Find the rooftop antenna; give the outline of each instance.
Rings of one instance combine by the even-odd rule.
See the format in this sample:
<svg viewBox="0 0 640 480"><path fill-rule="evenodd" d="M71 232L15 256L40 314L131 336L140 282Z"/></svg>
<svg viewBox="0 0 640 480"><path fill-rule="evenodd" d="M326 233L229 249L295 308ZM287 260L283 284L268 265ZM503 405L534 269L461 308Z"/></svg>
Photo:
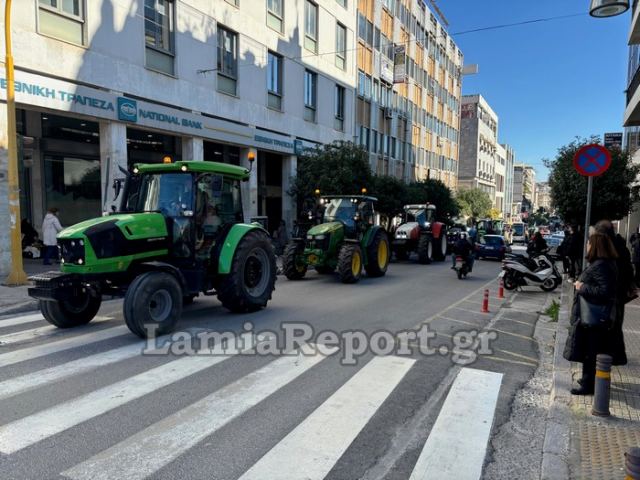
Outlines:
<svg viewBox="0 0 640 480"><path fill-rule="evenodd" d="M436 2L436 0L429 0L430 3L432 7L441 20L445 27L449 27L449 23L444 15L438 6Z"/></svg>

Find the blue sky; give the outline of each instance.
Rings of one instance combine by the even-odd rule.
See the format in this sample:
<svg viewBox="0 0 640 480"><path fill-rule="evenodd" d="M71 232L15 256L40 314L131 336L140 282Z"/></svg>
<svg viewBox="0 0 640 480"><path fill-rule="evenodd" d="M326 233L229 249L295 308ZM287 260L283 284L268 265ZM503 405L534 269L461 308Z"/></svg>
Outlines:
<svg viewBox="0 0 640 480"><path fill-rule="evenodd" d="M589 0L438 0L437 4L448 20L450 34L476 28L585 12L582 16L502 29L453 36L465 56L465 63L479 63L480 74L464 77L463 94L482 94L499 116L499 142L513 145L519 161L536 166L538 180L545 180L548 174L542 163L542 158L553 158L559 146L569 143L575 136L602 135L606 132L622 131L628 59L627 37L631 20L629 11L623 15L607 19L594 19L588 15Z"/></svg>

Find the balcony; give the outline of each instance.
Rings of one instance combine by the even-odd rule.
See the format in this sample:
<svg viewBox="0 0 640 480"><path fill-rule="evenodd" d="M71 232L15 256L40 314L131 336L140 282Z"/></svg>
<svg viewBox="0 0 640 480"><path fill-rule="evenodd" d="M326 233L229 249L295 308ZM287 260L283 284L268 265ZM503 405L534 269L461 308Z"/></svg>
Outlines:
<svg viewBox="0 0 640 480"><path fill-rule="evenodd" d="M627 127L640 125L640 89L638 88L640 85L640 67L635 73L628 87L626 95L627 95L627 104L624 116L624 126Z"/></svg>
<svg viewBox="0 0 640 480"><path fill-rule="evenodd" d="M633 1L632 14L632 20L631 27L628 40L628 45L640 44L640 8L638 8L638 0Z"/></svg>

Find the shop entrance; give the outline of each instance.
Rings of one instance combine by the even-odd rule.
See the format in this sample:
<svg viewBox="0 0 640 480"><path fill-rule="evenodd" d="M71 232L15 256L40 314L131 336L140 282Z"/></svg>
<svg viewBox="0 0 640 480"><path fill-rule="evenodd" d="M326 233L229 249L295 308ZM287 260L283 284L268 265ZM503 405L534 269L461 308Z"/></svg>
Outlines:
<svg viewBox="0 0 640 480"><path fill-rule="evenodd" d="M283 195L282 182L282 168L283 164L281 155L259 151L257 160L258 176L258 216L268 216L268 229L270 233L277 229L282 219L282 199Z"/></svg>

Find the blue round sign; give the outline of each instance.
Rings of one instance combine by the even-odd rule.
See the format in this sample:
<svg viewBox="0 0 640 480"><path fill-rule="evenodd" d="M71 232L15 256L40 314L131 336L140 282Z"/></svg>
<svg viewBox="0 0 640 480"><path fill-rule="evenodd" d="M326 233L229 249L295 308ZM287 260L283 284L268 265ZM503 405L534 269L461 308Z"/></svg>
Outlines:
<svg viewBox="0 0 640 480"><path fill-rule="evenodd" d="M611 155L608 149L598 144L590 144L579 149L574 156L574 166L579 173L584 176L598 176L604 173L609 167L611 163Z"/></svg>

